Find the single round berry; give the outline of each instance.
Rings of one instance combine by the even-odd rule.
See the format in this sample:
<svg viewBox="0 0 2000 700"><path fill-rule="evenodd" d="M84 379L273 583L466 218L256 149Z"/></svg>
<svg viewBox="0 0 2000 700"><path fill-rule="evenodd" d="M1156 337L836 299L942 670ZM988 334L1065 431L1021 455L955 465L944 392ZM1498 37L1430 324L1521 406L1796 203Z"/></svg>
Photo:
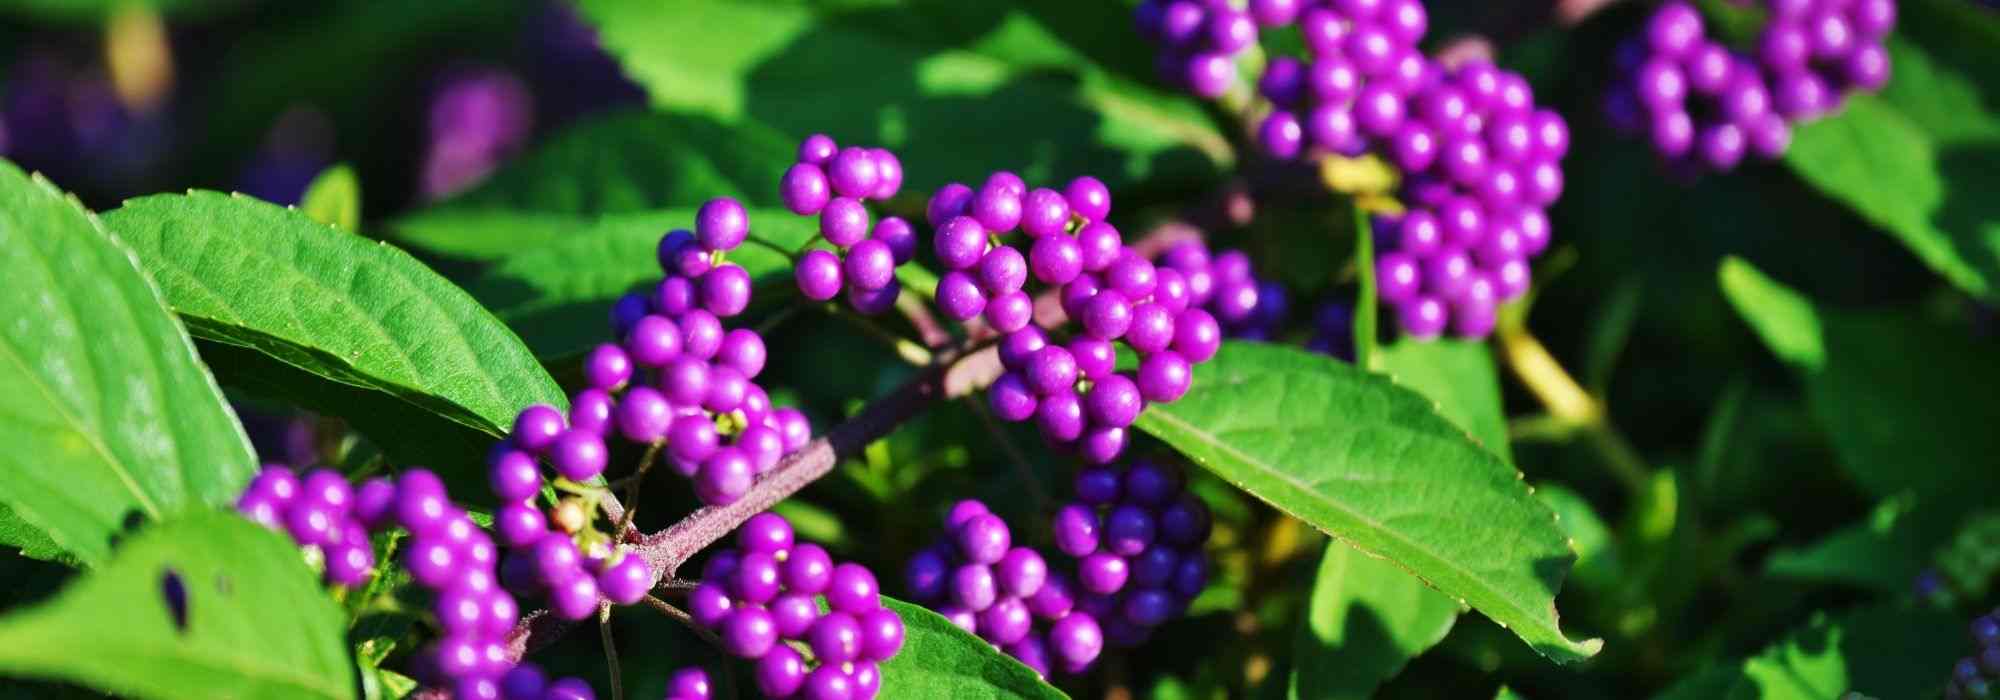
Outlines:
<svg viewBox="0 0 2000 700"><path fill-rule="evenodd" d="M795 269L795 278L802 294L813 301L828 301L839 293L843 284L842 264L838 256L831 252L819 248L808 251L801 256Z"/></svg>

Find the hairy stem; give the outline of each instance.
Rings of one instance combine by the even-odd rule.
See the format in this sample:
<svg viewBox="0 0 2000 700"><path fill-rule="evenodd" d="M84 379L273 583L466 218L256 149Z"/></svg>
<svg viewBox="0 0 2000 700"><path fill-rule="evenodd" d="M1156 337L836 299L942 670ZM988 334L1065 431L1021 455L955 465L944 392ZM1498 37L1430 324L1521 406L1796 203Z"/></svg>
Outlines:
<svg viewBox="0 0 2000 700"><path fill-rule="evenodd" d="M682 624L709 644L720 647L721 642L714 632L696 623L689 613L652 595L648 595L642 600L645 604Z"/></svg>

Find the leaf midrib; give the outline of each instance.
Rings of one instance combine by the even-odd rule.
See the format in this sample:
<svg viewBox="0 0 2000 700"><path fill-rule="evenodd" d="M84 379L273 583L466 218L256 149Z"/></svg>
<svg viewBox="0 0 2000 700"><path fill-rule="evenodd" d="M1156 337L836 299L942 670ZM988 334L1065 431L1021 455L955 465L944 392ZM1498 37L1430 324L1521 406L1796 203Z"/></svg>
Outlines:
<svg viewBox="0 0 2000 700"><path fill-rule="evenodd" d="M94 431L88 430L80 416L72 414L40 374L34 371L20 355L12 343L0 343L7 356L31 385L40 391L49 406L71 426L74 433L79 434L106 463L150 518L157 519L163 514L159 506L139 488L137 481L124 465ZM24 243L21 247L27 256L35 260L52 279L57 275L38 247ZM76 324L75 309L66 295L61 295L62 303L71 309L67 319Z"/></svg>
<svg viewBox="0 0 2000 700"><path fill-rule="evenodd" d="M1195 426L1166 411L1150 411L1160 420L1201 439L1212 447L1240 461L1280 480L1309 499L1322 503L1406 546L1432 560L1438 567L1452 572L1485 593L1505 603L1511 612L1525 620L1534 620L1540 615L1538 611L1523 607L1510 596L1479 583L1473 571L1461 569L1445 558L1370 517L1365 516L1337 501L1320 495L1309 486L1281 470L1275 469L1231 446L1209 431ZM1380 555L1433 588L1438 588L1430 579L1393 557ZM1330 536L1359 551L1367 551L1339 533L1327 532ZM1271 501L1273 505L1293 516L1311 522L1282 503ZM1567 647L1576 644L1558 634Z"/></svg>

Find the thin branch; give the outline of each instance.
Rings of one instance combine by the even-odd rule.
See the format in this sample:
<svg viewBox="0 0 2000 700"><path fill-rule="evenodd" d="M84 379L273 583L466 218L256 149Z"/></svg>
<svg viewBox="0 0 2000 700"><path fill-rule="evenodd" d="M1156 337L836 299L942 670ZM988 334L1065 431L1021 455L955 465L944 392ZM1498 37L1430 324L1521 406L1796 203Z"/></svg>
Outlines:
<svg viewBox="0 0 2000 700"><path fill-rule="evenodd" d="M1573 426L1589 438L1588 443L1599 452L1610 472L1630 493L1640 497L1648 491L1651 470L1640 455L1609 421L1607 413L1601 402L1581 386L1517 317L1502 323L1496 334L1504 363L1547 410L1551 418Z"/></svg>
<svg viewBox="0 0 2000 700"><path fill-rule="evenodd" d="M624 512L613 532L614 541L622 540L633 522L639 503L639 496L644 480L660 453L665 441L656 441L649 445L627 487L626 499L633 504Z"/></svg>
<svg viewBox="0 0 2000 700"><path fill-rule="evenodd" d="M1017 476L1024 484L1038 510L1046 511L1053 510L1054 503L1042 487L1025 454L1006 432L1004 428L992 415L985 403L975 399L965 401L968 406L979 418L994 440L1000 447Z"/></svg>
<svg viewBox="0 0 2000 700"><path fill-rule="evenodd" d="M624 700L621 668L619 658L613 638L610 621L611 603L607 601L600 605L598 617L600 636L607 664L613 700Z"/></svg>
<svg viewBox="0 0 2000 700"><path fill-rule="evenodd" d="M648 595L642 600L646 605L681 623L706 642L720 648L721 641L714 632L695 622L689 613L654 596Z"/></svg>
<svg viewBox="0 0 2000 700"><path fill-rule="evenodd" d="M952 343L953 335L938 320L921 298L906 294L898 297L896 307L918 333L921 341L932 350L942 348Z"/></svg>
<svg viewBox="0 0 2000 700"><path fill-rule="evenodd" d="M933 361L932 352L923 345L883 328L871 319L854 312L837 302L829 302L825 306L831 314L848 322L866 335L888 347L907 363L916 366L927 366Z"/></svg>

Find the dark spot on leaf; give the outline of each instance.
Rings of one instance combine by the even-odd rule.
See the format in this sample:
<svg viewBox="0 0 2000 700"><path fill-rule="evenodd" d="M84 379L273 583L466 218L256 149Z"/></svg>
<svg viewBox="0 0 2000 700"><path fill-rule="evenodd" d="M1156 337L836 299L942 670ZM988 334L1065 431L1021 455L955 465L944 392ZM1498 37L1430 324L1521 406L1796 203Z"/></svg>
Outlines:
<svg viewBox="0 0 2000 700"><path fill-rule="evenodd" d="M161 594L178 631L185 634L187 630L188 602L186 588L180 574L170 567L161 576Z"/></svg>

